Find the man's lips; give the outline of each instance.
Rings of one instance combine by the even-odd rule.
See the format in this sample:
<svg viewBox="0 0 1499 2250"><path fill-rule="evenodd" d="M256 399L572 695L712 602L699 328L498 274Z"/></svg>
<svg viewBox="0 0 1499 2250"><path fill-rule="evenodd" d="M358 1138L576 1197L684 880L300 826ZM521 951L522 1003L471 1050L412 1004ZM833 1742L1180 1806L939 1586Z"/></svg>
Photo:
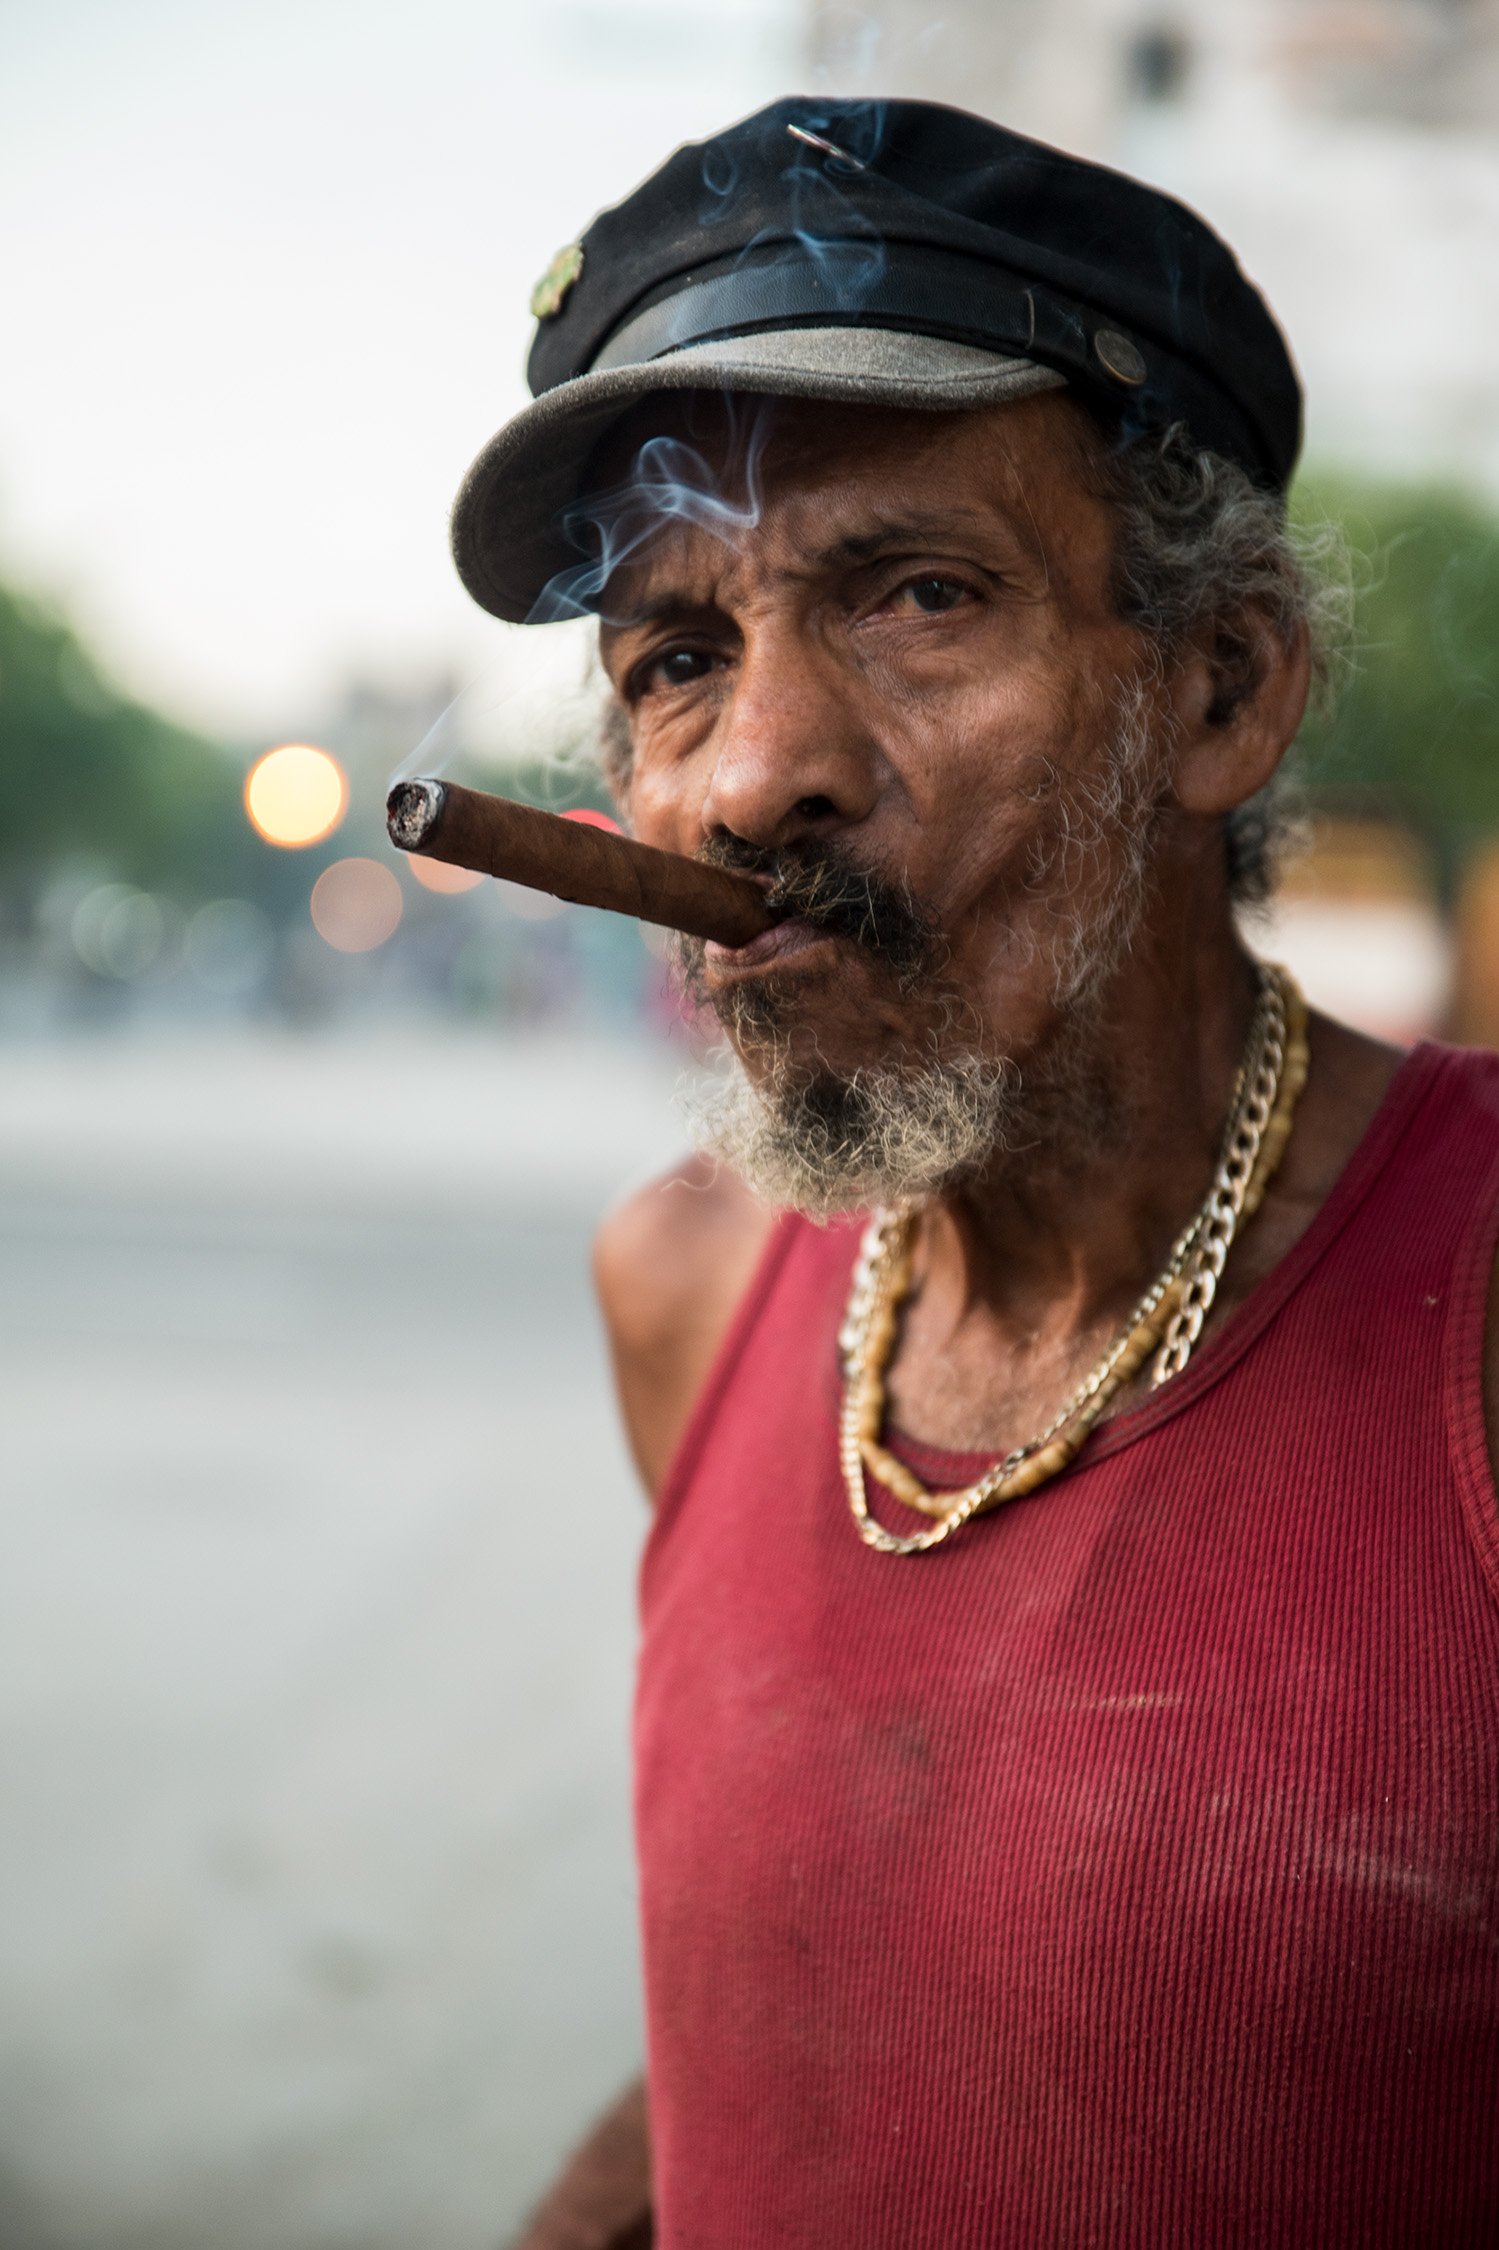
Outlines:
<svg viewBox="0 0 1499 2250"><path fill-rule="evenodd" d="M779 967L816 946L834 941L835 934L813 923L792 916L775 924L743 946L732 947L710 940L705 943L704 961L716 972L734 974L756 971L773 965Z"/></svg>

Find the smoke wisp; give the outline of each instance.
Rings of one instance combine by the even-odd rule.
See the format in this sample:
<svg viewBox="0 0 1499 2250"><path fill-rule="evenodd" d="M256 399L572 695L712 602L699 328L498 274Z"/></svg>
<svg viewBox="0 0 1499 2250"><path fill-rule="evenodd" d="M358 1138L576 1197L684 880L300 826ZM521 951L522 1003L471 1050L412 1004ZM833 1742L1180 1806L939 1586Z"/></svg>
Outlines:
<svg viewBox="0 0 1499 2250"><path fill-rule="evenodd" d="M691 525L732 547L757 527L763 510L760 465L768 432L767 402L757 399L744 403L727 394L712 393L720 418L719 443L727 425L727 459L720 469L687 436L655 435L642 442L623 481L582 497L562 519L569 543L586 559L553 576L538 598L526 623L552 623L580 616L608 620L607 589L618 572L675 523ZM690 395L683 412L693 412Z"/></svg>

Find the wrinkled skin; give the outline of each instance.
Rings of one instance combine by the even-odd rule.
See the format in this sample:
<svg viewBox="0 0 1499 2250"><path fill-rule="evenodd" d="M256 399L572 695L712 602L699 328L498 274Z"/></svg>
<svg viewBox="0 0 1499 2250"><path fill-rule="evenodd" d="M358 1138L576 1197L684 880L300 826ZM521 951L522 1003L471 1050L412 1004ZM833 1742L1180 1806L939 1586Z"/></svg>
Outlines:
<svg viewBox="0 0 1499 2250"><path fill-rule="evenodd" d="M1089 798L1106 785L1120 692L1150 666L1151 651L1117 613L1111 591L1112 515L1086 484L1088 433L1075 407L1050 397L963 418L783 407L758 465L764 507L756 527L729 540L715 529L674 525L610 583L602 651L630 717L634 756L627 808L643 840L686 852L724 834L766 846L831 838L867 867L906 882L939 931L967 1029L989 1051L1022 1058L1044 1046L1052 1028L1055 939L1067 917L1092 917L1119 883L1116 849L1062 850L1080 784ZM902 998L867 955L792 924L737 958L709 949L708 991L772 974L787 998L794 1049L844 1072L920 1048L935 1026L931 998ZM1160 845L1173 887L1201 885L1203 859L1219 866L1212 802L1167 821ZM1305 674L1298 663L1285 684L1285 723L1294 731ZM719 433L721 473L743 475L727 433ZM1260 751L1267 772L1280 745Z"/></svg>

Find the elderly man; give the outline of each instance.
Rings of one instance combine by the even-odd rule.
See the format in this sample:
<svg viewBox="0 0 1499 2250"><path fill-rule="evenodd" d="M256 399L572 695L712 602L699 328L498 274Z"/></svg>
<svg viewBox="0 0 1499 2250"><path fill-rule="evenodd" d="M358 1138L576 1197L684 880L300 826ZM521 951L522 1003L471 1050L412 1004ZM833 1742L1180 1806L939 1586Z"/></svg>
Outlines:
<svg viewBox="0 0 1499 2250"><path fill-rule="evenodd" d="M1434 1046L1403 1057L1305 1010L1291 980L1245 952L1234 911L1268 885L1273 783L1319 666L1323 601L1284 525L1300 395L1280 333L1221 242L1167 197L968 116L923 105L786 101L669 163L558 261L538 295L532 405L476 462L454 518L458 565L476 598L506 618L599 615L619 803L643 840L744 868L774 892L784 918L748 946L689 948L686 972L726 1029L736 1067L701 1119L705 1152L607 1221L597 1259L627 1430L657 1510L643 1566L637 1782L649 2092L626 2097L533 2224L530 2243L823 2250L1474 2246L1499 2242L1499 1514L1490 1470L1499 1370L1485 1330L1499 1181L1499 1068Z"/></svg>

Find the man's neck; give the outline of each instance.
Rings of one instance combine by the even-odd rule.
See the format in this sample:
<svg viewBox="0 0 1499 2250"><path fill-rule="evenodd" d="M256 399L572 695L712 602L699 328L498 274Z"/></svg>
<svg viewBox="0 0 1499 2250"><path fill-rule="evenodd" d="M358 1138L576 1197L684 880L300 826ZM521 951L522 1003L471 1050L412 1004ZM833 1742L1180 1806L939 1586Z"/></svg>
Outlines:
<svg viewBox="0 0 1499 2250"><path fill-rule="evenodd" d="M966 1303L986 1303L1000 1316L1015 1296L1050 1303L1073 1297L1084 1321L1148 1280L1184 1221L1207 1191L1242 1062L1257 990L1256 968L1228 926L1213 945L1200 945L1189 961L1163 959L1158 949L1138 950L1077 1026L1063 1025L1041 1061L1018 1145L999 1156L984 1178L932 1205L923 1220L923 1264L933 1278L946 1269Z"/></svg>
<svg viewBox="0 0 1499 2250"><path fill-rule="evenodd" d="M1197 931L1192 948L1167 950L1148 930L1085 1024L1067 1032L1042 1064L1030 1131L977 1182L930 1205L920 1219L912 1300L892 1382L898 1420L903 1398L933 1404L951 1442L997 1427L1005 1444L1029 1435L1026 1414L1043 1420L1093 1361L1164 1263L1172 1242L1209 1190L1252 1017L1256 974L1225 912L1215 934ZM999 1400L1012 1401L1023 1425L1011 1430ZM914 1419L935 1437L928 1412Z"/></svg>

